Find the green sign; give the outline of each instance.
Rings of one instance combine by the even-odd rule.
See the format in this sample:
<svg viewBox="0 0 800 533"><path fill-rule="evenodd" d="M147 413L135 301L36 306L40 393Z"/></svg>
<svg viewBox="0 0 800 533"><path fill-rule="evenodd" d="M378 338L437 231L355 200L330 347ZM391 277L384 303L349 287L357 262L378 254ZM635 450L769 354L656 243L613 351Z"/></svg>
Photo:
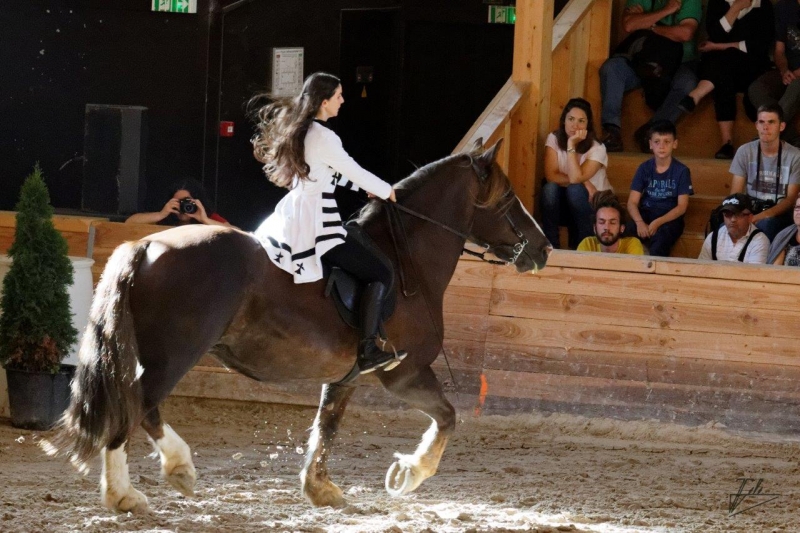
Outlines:
<svg viewBox="0 0 800 533"><path fill-rule="evenodd" d="M516 8L513 6L489 6L488 23L515 24L516 18Z"/></svg>
<svg viewBox="0 0 800 533"><path fill-rule="evenodd" d="M197 0L152 0L152 11L179 13L197 13Z"/></svg>

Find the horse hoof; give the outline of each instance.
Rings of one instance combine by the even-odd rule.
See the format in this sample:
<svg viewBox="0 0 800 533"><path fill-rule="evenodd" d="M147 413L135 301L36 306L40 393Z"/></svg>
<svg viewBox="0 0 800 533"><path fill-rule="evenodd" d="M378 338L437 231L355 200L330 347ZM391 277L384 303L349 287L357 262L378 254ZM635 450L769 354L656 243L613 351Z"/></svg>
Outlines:
<svg viewBox="0 0 800 533"><path fill-rule="evenodd" d="M107 494L104 498L104 505L115 512L124 513L130 512L136 514L142 514L148 512L148 504L146 496L139 491L131 487L129 492L121 496L114 497L114 495Z"/></svg>
<svg viewBox="0 0 800 533"><path fill-rule="evenodd" d="M424 479L415 467L410 464L403 458L398 457L398 461L394 462L390 467L387 472L385 483L386 490L392 497L398 497L411 492L417 488Z"/></svg>
<svg viewBox="0 0 800 533"><path fill-rule="evenodd" d="M326 481L313 484L307 483L303 483L303 493L308 500L316 507L331 507L338 508L345 507L347 503L340 488L328 479Z"/></svg>
<svg viewBox="0 0 800 533"><path fill-rule="evenodd" d="M166 481L186 497L190 497L194 496L194 488L196 481L196 474L194 468L189 465L181 465L174 468L170 474L165 476Z"/></svg>

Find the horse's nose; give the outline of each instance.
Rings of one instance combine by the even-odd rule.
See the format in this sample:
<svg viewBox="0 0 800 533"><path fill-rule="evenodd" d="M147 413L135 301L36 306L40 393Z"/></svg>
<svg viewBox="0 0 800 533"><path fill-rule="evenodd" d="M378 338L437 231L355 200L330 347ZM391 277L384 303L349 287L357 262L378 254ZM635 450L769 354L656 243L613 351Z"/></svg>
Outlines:
<svg viewBox="0 0 800 533"><path fill-rule="evenodd" d="M545 257L549 257L550 254L553 250L554 249L552 245L547 245L544 250L545 252Z"/></svg>

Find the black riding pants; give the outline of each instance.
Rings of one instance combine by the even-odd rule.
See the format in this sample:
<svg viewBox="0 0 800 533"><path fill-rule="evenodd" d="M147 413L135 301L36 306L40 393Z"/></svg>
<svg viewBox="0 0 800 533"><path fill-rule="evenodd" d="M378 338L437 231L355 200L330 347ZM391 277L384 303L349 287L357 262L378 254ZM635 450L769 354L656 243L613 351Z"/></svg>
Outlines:
<svg viewBox="0 0 800 533"><path fill-rule="evenodd" d="M348 235L344 243L334 247L325 253L322 257L322 261L328 265L338 267L354 276L362 283L379 282L383 283L387 288L391 286L393 273L372 251Z"/></svg>

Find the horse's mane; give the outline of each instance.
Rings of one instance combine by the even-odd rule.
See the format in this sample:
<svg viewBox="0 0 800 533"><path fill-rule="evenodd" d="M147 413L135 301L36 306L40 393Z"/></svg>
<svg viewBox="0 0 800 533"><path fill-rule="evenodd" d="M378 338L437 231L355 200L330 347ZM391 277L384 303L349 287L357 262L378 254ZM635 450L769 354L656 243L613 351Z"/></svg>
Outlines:
<svg viewBox="0 0 800 533"><path fill-rule="evenodd" d="M430 177L436 174L444 167L462 162L462 166L469 168L478 157L483 154L484 150L474 150L448 156L440 160L428 164L415 170L412 174L400 181L394 186L398 193L398 200L409 196L427 182ZM481 186L477 197L473 203L479 208L490 208L497 207L500 202L507 197L511 187L510 181L497 163L493 162L487 176L480 180ZM381 210L382 202L372 201L362 208L357 217L361 224L375 217ZM505 209L504 205L501 209Z"/></svg>

